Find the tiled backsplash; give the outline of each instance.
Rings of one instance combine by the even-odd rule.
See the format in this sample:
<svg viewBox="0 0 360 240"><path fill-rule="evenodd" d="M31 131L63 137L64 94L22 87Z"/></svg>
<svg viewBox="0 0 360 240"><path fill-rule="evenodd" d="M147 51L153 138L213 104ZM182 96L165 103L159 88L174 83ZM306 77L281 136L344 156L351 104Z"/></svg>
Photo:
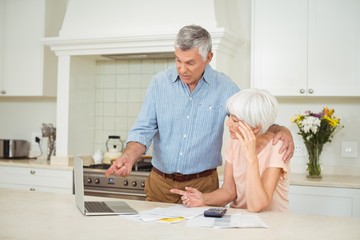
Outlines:
<svg viewBox="0 0 360 240"><path fill-rule="evenodd" d="M142 105L146 90L154 74L160 71L168 68L174 65L174 59L141 59L137 60L97 61L96 94L95 135L94 150L101 149L104 153L106 150L106 142L109 135L120 135L122 140L125 142L129 131L134 123Z"/></svg>

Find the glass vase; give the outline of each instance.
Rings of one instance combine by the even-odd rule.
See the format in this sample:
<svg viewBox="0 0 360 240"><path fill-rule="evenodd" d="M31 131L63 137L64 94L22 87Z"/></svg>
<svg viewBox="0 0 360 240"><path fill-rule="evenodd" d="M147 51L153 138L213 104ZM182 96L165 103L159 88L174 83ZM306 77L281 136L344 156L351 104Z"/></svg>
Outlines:
<svg viewBox="0 0 360 240"><path fill-rule="evenodd" d="M322 177L320 161L320 156L323 148L323 144L309 143L305 143L305 145L307 149L308 154L307 173L307 178L314 178L321 179Z"/></svg>

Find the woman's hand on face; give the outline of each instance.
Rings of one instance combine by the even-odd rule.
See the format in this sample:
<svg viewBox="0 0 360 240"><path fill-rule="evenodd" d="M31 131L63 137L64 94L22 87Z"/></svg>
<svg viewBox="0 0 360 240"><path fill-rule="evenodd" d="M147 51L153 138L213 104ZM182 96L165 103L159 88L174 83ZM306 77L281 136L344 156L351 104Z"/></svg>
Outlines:
<svg viewBox="0 0 360 240"><path fill-rule="evenodd" d="M239 125L238 130L239 128L239 133L237 132L235 133L237 137L237 138L240 142L241 146L241 153L247 160L249 162L256 160L256 137L253 131L249 125L241 121L238 121Z"/></svg>
<svg viewBox="0 0 360 240"><path fill-rule="evenodd" d="M181 199L183 204L188 207L195 207L204 206L204 203L203 194L195 188L187 187L185 187L185 191L177 189L171 189L170 192L181 195Z"/></svg>

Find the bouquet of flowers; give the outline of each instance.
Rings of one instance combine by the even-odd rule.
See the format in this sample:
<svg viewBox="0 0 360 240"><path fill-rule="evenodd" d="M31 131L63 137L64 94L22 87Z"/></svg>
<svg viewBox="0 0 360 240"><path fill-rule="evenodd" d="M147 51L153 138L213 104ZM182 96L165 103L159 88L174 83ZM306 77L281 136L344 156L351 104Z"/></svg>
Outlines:
<svg viewBox="0 0 360 240"><path fill-rule="evenodd" d="M305 114L300 114L293 117L291 121L297 125L299 129L298 134L302 136L303 140L308 152L309 156L309 161L307 165L308 177L321 177L321 168L319 162L319 157L322 151L323 145L328 142L331 142L334 135L339 128L340 124L340 119L334 116L334 109L330 109L326 107L319 113L314 113L310 111L306 111Z"/></svg>

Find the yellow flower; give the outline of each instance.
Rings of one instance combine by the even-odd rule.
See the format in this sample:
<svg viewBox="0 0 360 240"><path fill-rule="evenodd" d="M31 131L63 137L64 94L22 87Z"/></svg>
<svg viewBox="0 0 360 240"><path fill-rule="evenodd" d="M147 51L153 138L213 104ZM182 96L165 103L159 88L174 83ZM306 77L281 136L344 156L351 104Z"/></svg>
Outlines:
<svg viewBox="0 0 360 240"><path fill-rule="evenodd" d="M336 127L339 123L341 121L337 118L331 118L328 116L324 116L324 119L328 121L328 122L332 127Z"/></svg>
<svg viewBox="0 0 360 240"><path fill-rule="evenodd" d="M303 116L301 115L296 115L292 117L291 120L292 123L297 123L302 120Z"/></svg>

